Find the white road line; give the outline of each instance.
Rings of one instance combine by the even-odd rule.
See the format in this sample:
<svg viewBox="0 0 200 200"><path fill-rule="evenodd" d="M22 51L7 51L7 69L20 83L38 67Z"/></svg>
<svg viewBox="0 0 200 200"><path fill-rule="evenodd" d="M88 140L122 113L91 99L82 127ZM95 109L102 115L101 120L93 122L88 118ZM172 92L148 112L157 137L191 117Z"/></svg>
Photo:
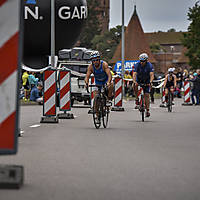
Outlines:
<svg viewBox="0 0 200 200"><path fill-rule="evenodd" d="M36 128L42 126L38 124L36 124L29 127L32 128Z"/></svg>

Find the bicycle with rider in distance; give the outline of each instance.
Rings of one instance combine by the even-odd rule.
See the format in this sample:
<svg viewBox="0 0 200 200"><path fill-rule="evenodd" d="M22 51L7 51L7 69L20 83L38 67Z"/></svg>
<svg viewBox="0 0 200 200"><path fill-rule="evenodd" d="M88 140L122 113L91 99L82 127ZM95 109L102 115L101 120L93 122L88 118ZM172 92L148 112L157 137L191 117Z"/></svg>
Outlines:
<svg viewBox="0 0 200 200"><path fill-rule="evenodd" d="M97 129L99 129L101 125L101 120L103 123L103 127L106 128L108 124L109 115L110 111L111 101L108 105L107 96L107 87L104 85L89 85L88 87L95 87L97 88L97 92L95 97L93 101L92 114L93 112L93 121L96 128ZM87 87L87 91L89 92L88 89Z"/></svg>

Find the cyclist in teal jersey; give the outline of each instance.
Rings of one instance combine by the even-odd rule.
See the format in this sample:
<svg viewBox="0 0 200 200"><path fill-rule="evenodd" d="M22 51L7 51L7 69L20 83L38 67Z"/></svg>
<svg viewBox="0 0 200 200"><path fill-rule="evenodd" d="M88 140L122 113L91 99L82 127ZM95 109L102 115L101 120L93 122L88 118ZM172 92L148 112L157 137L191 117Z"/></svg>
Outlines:
<svg viewBox="0 0 200 200"><path fill-rule="evenodd" d="M106 84L108 89L108 99L111 100L112 100L113 96L113 87L112 76L108 65L105 61L101 60L100 59L100 55L98 51L93 51L95 52L92 52L90 57L92 62L88 67L87 73L86 74L85 81L86 87L88 87L90 75L93 74L94 74L95 82L96 85L100 85L102 86ZM96 95L96 92L95 93Z"/></svg>

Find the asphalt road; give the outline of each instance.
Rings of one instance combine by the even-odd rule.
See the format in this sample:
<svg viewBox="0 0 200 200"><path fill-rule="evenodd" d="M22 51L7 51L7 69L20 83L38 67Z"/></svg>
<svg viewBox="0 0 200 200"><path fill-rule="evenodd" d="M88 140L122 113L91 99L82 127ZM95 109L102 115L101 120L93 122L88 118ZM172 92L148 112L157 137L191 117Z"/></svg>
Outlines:
<svg viewBox="0 0 200 200"><path fill-rule="evenodd" d="M25 169L25 182L23 187L19 190L0 190L0 200L12 200L16 199L25 200L33 200L37 199L42 200L200 200L200 106L181 106L182 100L176 99L174 109L172 113L168 113L166 109L159 107L160 101L152 105L150 118L143 122L138 111L133 109L133 101L123 103L126 112L111 112L109 127L106 129L95 129L92 120L92 116L87 114L88 109L78 108L71 109L76 119L60 120L59 124L39 124L42 113L42 106L22 106L21 111L20 124L21 128L24 132L24 136L19 138L19 150L16 156L0 156L0 164L14 164L23 165Z"/></svg>

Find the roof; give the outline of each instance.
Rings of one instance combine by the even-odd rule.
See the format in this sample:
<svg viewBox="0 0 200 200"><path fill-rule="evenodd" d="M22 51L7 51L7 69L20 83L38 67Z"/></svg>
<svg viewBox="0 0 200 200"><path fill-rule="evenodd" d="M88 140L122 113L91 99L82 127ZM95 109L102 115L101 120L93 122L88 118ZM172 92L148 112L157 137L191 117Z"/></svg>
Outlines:
<svg viewBox="0 0 200 200"><path fill-rule="evenodd" d="M185 55L186 51L187 53L187 49L188 48L184 47L181 53L181 55L179 59L178 58L178 63L189 63L189 58L186 56Z"/></svg>
<svg viewBox="0 0 200 200"><path fill-rule="evenodd" d="M181 40L183 37L183 33L185 32L155 32L153 33L145 33L145 35L149 44L159 43L160 44L181 44Z"/></svg>
<svg viewBox="0 0 200 200"><path fill-rule="evenodd" d="M149 56L149 61L153 63L157 62L156 61L153 55L150 50L149 44L146 39L146 37L143 30L139 19L136 10L136 5L134 11L134 12L128 25L125 32L125 60L138 60L138 56L142 53L146 52ZM115 63L120 60L121 60L121 40L120 43L117 47L113 57L110 62L111 63Z"/></svg>

